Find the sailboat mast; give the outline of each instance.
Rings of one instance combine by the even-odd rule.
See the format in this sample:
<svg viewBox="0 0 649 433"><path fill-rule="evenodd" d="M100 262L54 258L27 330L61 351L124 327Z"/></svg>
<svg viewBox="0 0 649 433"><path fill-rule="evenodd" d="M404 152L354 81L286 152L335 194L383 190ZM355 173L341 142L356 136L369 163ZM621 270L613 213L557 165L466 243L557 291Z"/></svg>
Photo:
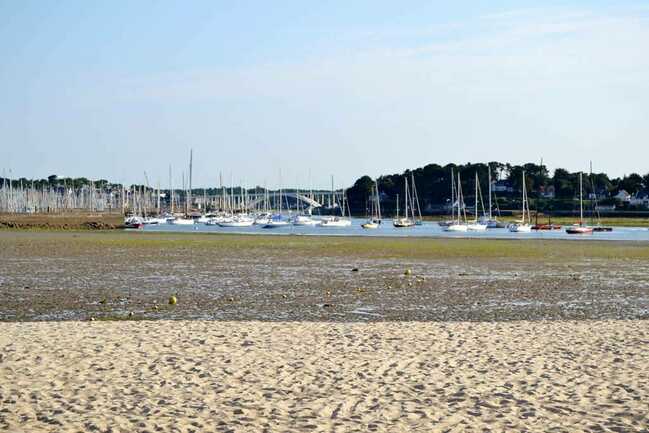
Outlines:
<svg viewBox="0 0 649 433"><path fill-rule="evenodd" d="M378 188L378 181L375 182L376 200L376 204L377 214L379 221L381 220L381 216L380 199Z"/></svg>
<svg viewBox="0 0 649 433"><path fill-rule="evenodd" d="M193 158L193 149L190 149L190 153L189 172L189 187L187 195L187 213L189 213L191 206L192 184L192 180Z"/></svg>
<svg viewBox="0 0 649 433"><path fill-rule="evenodd" d="M405 203L405 208L404 217L407 218L408 218L408 196L409 198L408 189L408 182L406 178L405 181L405 185L404 183L405 193L404 201Z"/></svg>
<svg viewBox="0 0 649 433"><path fill-rule="evenodd" d="M579 180L580 186L580 225L583 225L583 190L582 192L583 186L582 177L582 173L580 172Z"/></svg>
<svg viewBox="0 0 649 433"><path fill-rule="evenodd" d="M466 208L464 205L464 200L462 191L461 180L460 172L458 171L457 187L458 193L458 224L460 221L461 216L460 211L460 206L462 206L462 213L464 218L463 221L466 222Z"/></svg>
<svg viewBox="0 0 649 433"><path fill-rule="evenodd" d="M488 180L489 198L488 196L489 202L489 212L488 216L490 221L492 218L492 195L491 187L492 189L491 178L491 173L490 166L488 166Z"/></svg>
<svg viewBox="0 0 649 433"><path fill-rule="evenodd" d="M397 192L396 199L396 217L398 220L399 216L399 195Z"/></svg>
<svg viewBox="0 0 649 433"><path fill-rule="evenodd" d="M170 200L170 211L173 216L174 210L174 195L172 177L172 168L170 164L169 167L169 180Z"/></svg>
<svg viewBox="0 0 649 433"><path fill-rule="evenodd" d="M474 210L475 214L475 220L477 223L478 217L478 174L476 170L475 177L475 206Z"/></svg>
<svg viewBox="0 0 649 433"><path fill-rule="evenodd" d="M522 176L523 199L523 214L522 223L525 224L526 219L525 219L527 204L527 195L525 177L525 171L523 171Z"/></svg>

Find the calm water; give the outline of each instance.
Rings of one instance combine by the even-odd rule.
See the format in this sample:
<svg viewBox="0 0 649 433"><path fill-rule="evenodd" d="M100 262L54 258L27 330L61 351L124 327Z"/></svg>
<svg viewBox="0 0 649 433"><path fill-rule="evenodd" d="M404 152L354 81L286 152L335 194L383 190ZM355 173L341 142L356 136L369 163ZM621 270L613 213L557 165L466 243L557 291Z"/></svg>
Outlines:
<svg viewBox="0 0 649 433"><path fill-rule="evenodd" d="M624 241L628 240L637 241L649 241L649 232L648 228L632 227L615 227L612 232L593 233L592 235L568 235L564 229L557 231L533 231L529 233L513 233L505 229L489 229L483 232L467 232L463 233L451 232L446 232L435 222L425 222L420 226L409 228L394 228L391 221L386 219L380 228L373 230L362 229L361 225L366 219L353 218L351 227L341 228L325 227L291 226L269 229L265 229L260 226L254 226L243 228L228 228L198 224L192 226L163 224L163 225L146 225L143 231L168 232L231 233L244 234L311 235L369 236L397 236L420 237L459 238L487 238L510 239L525 239L529 238L542 239L573 239Z"/></svg>

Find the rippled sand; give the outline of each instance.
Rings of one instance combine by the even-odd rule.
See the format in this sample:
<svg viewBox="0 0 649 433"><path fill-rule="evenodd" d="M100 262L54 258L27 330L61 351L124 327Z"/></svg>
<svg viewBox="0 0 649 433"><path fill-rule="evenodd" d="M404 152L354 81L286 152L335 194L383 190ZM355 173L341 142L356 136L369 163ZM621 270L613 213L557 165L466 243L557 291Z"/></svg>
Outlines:
<svg viewBox="0 0 649 433"><path fill-rule="evenodd" d="M111 431L115 432L196 431L274 432L319 431L327 432L492 431L647 431L649 406L649 321L461 323L294 323L191 321L156 321L152 322L72 322L4 323L0 327L0 430L39 432Z"/></svg>

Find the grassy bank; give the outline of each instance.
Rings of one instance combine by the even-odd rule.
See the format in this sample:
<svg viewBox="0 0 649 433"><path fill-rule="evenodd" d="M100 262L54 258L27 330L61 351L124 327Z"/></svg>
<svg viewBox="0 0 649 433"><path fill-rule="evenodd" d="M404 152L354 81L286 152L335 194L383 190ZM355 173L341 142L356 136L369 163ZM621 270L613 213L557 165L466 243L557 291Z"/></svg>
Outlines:
<svg viewBox="0 0 649 433"><path fill-rule="evenodd" d="M123 216L118 213L96 212L97 213L81 212L66 212L68 213L48 214L0 214L0 229L19 230L37 230L41 231L48 230L105 230L118 229L123 227Z"/></svg>

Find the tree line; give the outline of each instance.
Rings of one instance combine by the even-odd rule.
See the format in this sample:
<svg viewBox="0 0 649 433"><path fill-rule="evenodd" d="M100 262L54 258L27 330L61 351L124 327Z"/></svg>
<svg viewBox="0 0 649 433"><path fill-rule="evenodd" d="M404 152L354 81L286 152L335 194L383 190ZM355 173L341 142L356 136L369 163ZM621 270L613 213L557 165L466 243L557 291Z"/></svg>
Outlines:
<svg viewBox="0 0 649 433"><path fill-rule="evenodd" d="M404 182L414 178L421 207L424 213L440 211L449 204L451 192L451 172L460 175L463 192L467 203L473 202L476 172L480 183L480 189L485 197L489 190L488 172L494 182L505 182L507 190L496 193L494 200L502 209L515 208L519 205L522 187L522 173L525 172L525 181L528 195L536 208L540 210L569 210L574 208L579 192L579 172L572 172L559 167L551 174L545 165L530 163L515 165L493 161L488 163L446 164L442 166L435 163L401 173L380 176L377 180L383 206L388 212L395 208L397 195L403 200ZM614 204L619 208L629 207L627 203L616 202L613 196L623 189L631 195L644 191L649 191L649 173L642 175L635 173L613 178L602 172L594 173L581 172L583 179L583 192L586 199L596 196L600 205ZM45 189L50 188L81 188L89 186L104 190L122 190L122 184L112 183L105 179L93 180L83 177L75 178L52 175L44 179L18 179L0 178L0 187L27 188ZM362 176L347 191L347 199L352 212L356 214L363 214L372 195L373 178ZM218 187L192 189L193 196L222 194L223 189ZM130 185L125 188L154 190L151 186ZM245 189L249 193L262 193L264 188L258 187ZM239 186L232 189L233 194L242 194L243 188ZM168 193L169 189L161 189L161 192ZM183 191L175 189L182 195Z"/></svg>
<svg viewBox="0 0 649 433"><path fill-rule="evenodd" d="M414 178L421 207L424 211L439 210L450 202L451 192L451 173L460 174L462 188L466 203L473 203L475 184L475 174L478 173L480 189L485 197L489 190L488 179L490 170L492 182L504 183L507 190L496 193L497 204L502 208L514 208L520 204L522 189L523 171L528 195L535 206L541 210L550 210L573 209L579 194L579 182L580 172L572 172L559 167L551 174L545 165L530 163L519 165L497 162L484 163L450 164L445 165L433 164L400 173L380 176L376 180L382 196L382 205L388 209L395 208L397 193L403 198L405 181ZM622 189L632 195L649 189L649 172L643 176L633 173L621 177L611 178L605 173L595 173L581 172L583 180L583 194L585 199L596 197L600 205L615 204L619 207L625 207L629 204L617 202L612 198ZM368 176L361 176L347 192L352 211L362 212L371 193L371 187L375 181Z"/></svg>

